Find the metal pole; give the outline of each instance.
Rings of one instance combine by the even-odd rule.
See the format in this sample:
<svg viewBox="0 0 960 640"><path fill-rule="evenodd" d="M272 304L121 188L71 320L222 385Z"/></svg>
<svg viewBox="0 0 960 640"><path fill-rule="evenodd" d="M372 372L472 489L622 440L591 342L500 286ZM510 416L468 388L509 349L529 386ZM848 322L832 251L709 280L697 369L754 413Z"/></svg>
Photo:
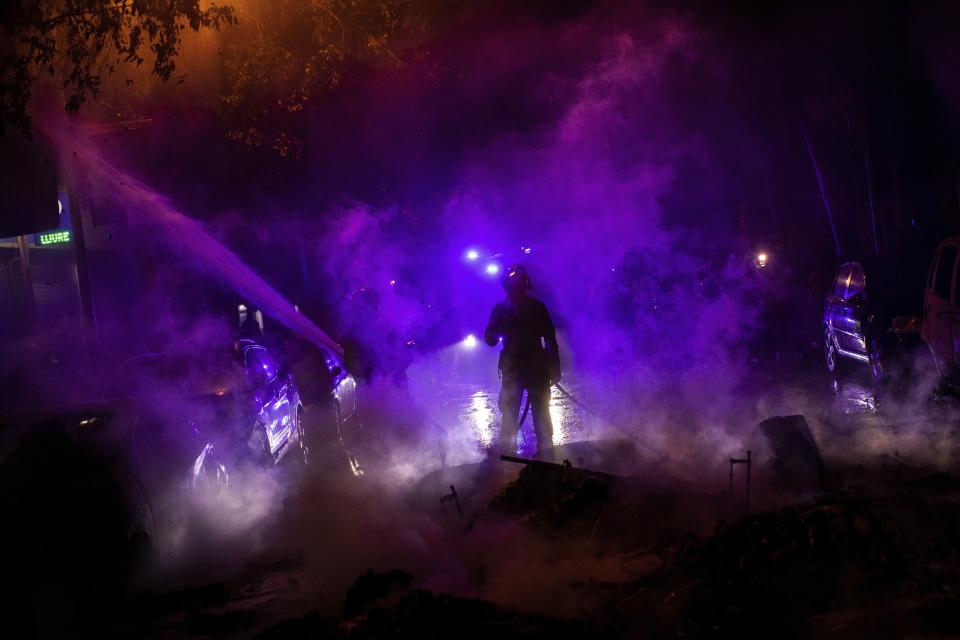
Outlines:
<svg viewBox="0 0 960 640"><path fill-rule="evenodd" d="M731 458L729 466L729 492L732 497L733 490L733 474L735 459Z"/></svg>
<svg viewBox="0 0 960 640"><path fill-rule="evenodd" d="M17 241L20 257L21 277L23 284L25 312L24 315L26 327L31 327L35 319L35 301L30 263L29 246L27 235L19 235Z"/></svg>
<svg viewBox="0 0 960 640"><path fill-rule="evenodd" d="M729 492L732 499L733 487L733 473L734 465L738 464L742 464L746 465L746 496L745 503L747 511L749 512L750 506L750 488L751 478L752 456L752 452L748 450L746 458L741 459L731 458L729 460L730 465L729 478Z"/></svg>
<svg viewBox="0 0 960 640"><path fill-rule="evenodd" d="M90 271L82 216L79 204L72 188L68 188L72 233L77 270L78 285L87 340L87 346L89 350L96 351L99 345L99 335L95 308L92 291Z"/></svg>

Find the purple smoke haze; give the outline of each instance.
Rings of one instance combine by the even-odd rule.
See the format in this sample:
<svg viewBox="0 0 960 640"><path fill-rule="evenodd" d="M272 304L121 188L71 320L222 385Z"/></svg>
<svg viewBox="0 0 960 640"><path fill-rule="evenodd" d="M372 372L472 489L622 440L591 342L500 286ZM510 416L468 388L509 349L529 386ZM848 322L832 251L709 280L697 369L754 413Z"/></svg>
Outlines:
<svg viewBox="0 0 960 640"><path fill-rule="evenodd" d="M550 21L526 14L504 22L500 5L451 26L404 53L403 67L361 70L304 119L302 159L286 164L228 146L220 134L217 66L204 58L182 90L153 110L154 126L129 143L120 138L86 138L49 119L85 206L112 215L113 248L141 278L128 292L124 269L100 270L99 317L103 352L119 360L149 343L183 353L230 341L237 328L200 302L208 282L226 291L218 301L232 313L241 301L268 315L268 339L291 331L319 345L362 345L374 371L361 387L365 430L372 435L376 469L360 484L307 481L290 509L282 479L254 471L228 500L184 502L174 490L158 506L173 516L156 563L159 583L207 579L273 544L303 549L310 569L306 591L334 610L345 587L367 566L408 568L427 586L514 603L563 614L577 603L556 599L542 586L593 577L591 570L565 565L562 553L509 523L492 523L458 543L432 514L408 508L406 491L431 470L481 460L496 437L496 351L464 340L481 335L491 307L503 294L490 265L526 264L559 329L566 384L582 407L554 395L563 441L626 437L638 446L617 471L654 480L672 475L713 496L724 484L728 458L750 448L761 458L754 425L771 415L804 413L815 435L838 432L832 408L794 388L750 391L757 378L753 347L781 328L803 349L818 338L822 269L837 257L799 125L809 127L841 225L837 240L852 253L868 221L855 196L862 176L837 170L850 163L832 147L840 136L817 118L851 108L846 102L802 96L822 53L795 33L780 47L769 47L785 31L697 12L609 2ZM921 376L885 417L896 426L882 430L847 429L824 445L825 453L857 461L894 452L942 462L954 455L947 430L934 436L937 452L926 451L929 424L947 423L951 411L928 411L929 377ZM877 395L854 384L834 389L836 401L873 420ZM42 378L32 350L55 337L33 336L30 342L9 346L10 362ZM469 575L486 553L491 582L478 588ZM36 382L44 391L81 390L61 378ZM750 259L759 249L769 253L769 267L761 274ZM950 65L938 63L936 77L944 84ZM893 196L878 184L878 207Z"/></svg>
<svg viewBox="0 0 960 640"><path fill-rule="evenodd" d="M387 157L413 156L409 179L434 192L429 198L385 202L348 195L307 205L312 189L306 186L300 199L280 193L272 204L252 198L247 205L191 211L203 173L171 181L177 168L141 170L176 188L167 198L123 169L125 153L98 151L96 141L60 140L97 206L122 210L133 233L152 238L175 260L156 269L159 295L173 294L177 277L164 284L165 273L185 267L213 276L284 325L320 344L336 344L307 319L312 315L327 332L363 342L385 369L409 370L420 407L429 414L436 401L436 382L495 377L494 353L463 354L457 349L467 334L480 334L491 306L502 295L497 279L483 272L487 266L522 261L532 271L536 294L548 302L560 330L566 372L586 401L622 430L647 440L675 431L674 411L690 429L704 419L721 432L736 427L707 417L724 411L748 366L746 347L766 303L760 284L745 264L754 248L737 225L723 186L710 173L726 174L728 144L692 116L689 104L729 81L729 71L711 57L717 41L688 16L641 12L611 32L611 17L591 17L549 26L516 25L507 32L468 36L476 49L451 53L471 73L449 86L454 94L433 105L436 88L408 80L419 72L416 63L401 80L376 75L359 91L390 99L399 124L387 123L380 103L371 104L370 126L355 133L374 152L381 142ZM452 125L459 136L458 154L440 145L430 127L446 128L437 112L502 91L510 87L500 106L513 116L506 127L474 110L478 135L465 133L472 124ZM437 428L420 425L428 459L436 461ZM322 172L329 160L307 155L304 170ZM392 137L410 126L424 133L425 141ZM473 264L463 258L468 247L481 247L484 257ZM421 173L446 155L452 162L434 175ZM690 76L708 87L689 95ZM234 246L254 266L250 269L226 246ZM318 145L326 129L318 122ZM432 149L438 158L420 161ZM195 217L208 219L209 233Z"/></svg>

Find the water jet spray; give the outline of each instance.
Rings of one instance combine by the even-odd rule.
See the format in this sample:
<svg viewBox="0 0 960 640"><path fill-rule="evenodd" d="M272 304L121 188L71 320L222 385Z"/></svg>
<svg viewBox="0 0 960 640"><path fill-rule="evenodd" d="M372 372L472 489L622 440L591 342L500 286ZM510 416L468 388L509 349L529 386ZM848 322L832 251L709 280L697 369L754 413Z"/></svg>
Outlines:
<svg viewBox="0 0 960 640"><path fill-rule="evenodd" d="M81 139L68 139L64 131L54 131L51 135L63 149L71 149L73 153L64 153L64 157L72 158L73 170L84 170L90 177L113 186L117 197L129 205L136 205L138 213L149 216L153 223L153 228L163 230L169 245L176 248L182 253L200 261L216 277L278 322L310 342L343 355L340 345L298 310L233 252L212 236L200 222L182 213L164 196L108 161L88 142Z"/></svg>

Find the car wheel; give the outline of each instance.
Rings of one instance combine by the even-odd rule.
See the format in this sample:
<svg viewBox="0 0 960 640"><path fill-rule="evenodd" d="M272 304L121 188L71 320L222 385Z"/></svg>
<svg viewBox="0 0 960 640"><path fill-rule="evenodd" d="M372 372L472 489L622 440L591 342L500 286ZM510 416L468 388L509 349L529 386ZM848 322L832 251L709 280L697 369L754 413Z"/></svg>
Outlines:
<svg viewBox="0 0 960 640"><path fill-rule="evenodd" d="M869 338L869 352L868 354L871 373L875 381L883 381L885 373L883 365L882 352L879 340L875 337Z"/></svg>
<svg viewBox="0 0 960 640"><path fill-rule="evenodd" d="M832 373L836 372L838 368L840 355L837 350L836 345L829 328L825 328L824 333L824 342L823 340L825 364L828 371Z"/></svg>

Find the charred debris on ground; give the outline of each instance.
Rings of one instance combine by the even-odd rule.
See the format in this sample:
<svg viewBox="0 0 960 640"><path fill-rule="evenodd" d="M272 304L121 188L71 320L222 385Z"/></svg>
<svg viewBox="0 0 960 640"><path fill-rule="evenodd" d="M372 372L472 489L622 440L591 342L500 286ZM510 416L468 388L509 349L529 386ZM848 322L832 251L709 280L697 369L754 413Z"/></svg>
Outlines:
<svg viewBox="0 0 960 640"><path fill-rule="evenodd" d="M231 599L220 585L191 590L172 599L188 600L190 613L177 627L187 635L259 630L256 638L497 637L526 638L573 634L577 637L723 637L733 633L771 637L889 637L912 631L938 635L960 633L960 623L953 613L960 604L960 481L950 474L899 465L882 465L872 472L860 467L832 477L846 488L822 490L803 498L785 498L779 507L743 515L734 498L723 493L706 496L677 485L654 488L636 479L559 464L525 464L512 480L483 496L483 489L460 491L464 515L431 500L437 518L448 526L450 545L466 545L493 523L509 523L559 557L594 567L576 579L560 572L554 575L582 606L569 614L537 613L484 596L484 585L501 566L476 566L471 573L478 598L431 591L406 570L366 571L345 594L339 615L315 610L281 619L268 608L211 612L210 597L222 606ZM490 461L465 470L472 475L490 474L491 465L508 464ZM248 574L270 573L270 564L248 570Z"/></svg>

